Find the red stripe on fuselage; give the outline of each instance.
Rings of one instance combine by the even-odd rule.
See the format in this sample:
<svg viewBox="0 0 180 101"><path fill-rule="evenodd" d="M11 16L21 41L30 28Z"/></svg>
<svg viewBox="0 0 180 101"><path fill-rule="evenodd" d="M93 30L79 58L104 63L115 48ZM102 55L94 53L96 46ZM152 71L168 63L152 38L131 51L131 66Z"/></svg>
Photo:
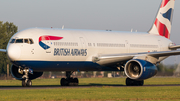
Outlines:
<svg viewBox="0 0 180 101"><path fill-rule="evenodd" d="M167 6L165 5L171 0L163 0L163 1L160 8L165 7L163 6Z"/></svg>
<svg viewBox="0 0 180 101"><path fill-rule="evenodd" d="M63 38L64 37L51 36L43 36L39 37L39 42L43 40L59 40Z"/></svg>
<svg viewBox="0 0 180 101"><path fill-rule="evenodd" d="M159 33L159 35L164 36L169 39L170 34L166 26L163 24L157 19L156 18L155 25L156 26Z"/></svg>

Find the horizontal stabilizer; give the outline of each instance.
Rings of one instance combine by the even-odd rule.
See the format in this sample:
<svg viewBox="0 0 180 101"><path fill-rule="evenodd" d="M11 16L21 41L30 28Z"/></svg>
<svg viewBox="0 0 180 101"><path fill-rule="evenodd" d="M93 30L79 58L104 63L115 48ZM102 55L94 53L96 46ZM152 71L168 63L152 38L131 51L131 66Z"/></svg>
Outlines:
<svg viewBox="0 0 180 101"><path fill-rule="evenodd" d="M171 45L173 46L169 46L169 49L175 50L179 48L180 48L180 45Z"/></svg>

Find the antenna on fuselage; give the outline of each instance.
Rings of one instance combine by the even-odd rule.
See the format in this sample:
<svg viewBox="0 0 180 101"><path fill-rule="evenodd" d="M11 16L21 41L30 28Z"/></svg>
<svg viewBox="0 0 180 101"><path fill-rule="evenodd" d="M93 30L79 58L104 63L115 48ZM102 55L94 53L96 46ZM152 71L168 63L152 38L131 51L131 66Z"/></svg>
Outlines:
<svg viewBox="0 0 180 101"><path fill-rule="evenodd" d="M131 29L131 33L133 30L134 29Z"/></svg>
<svg viewBox="0 0 180 101"><path fill-rule="evenodd" d="M62 29L64 29L64 25L63 24Z"/></svg>

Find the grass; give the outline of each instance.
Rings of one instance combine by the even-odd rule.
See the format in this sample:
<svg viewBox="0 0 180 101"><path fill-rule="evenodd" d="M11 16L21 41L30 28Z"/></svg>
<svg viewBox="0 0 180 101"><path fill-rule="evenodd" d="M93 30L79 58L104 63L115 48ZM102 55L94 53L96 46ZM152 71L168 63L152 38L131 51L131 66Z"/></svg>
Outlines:
<svg viewBox="0 0 180 101"><path fill-rule="evenodd" d="M18 100L22 101L26 100L31 101L58 101L60 100L65 101L69 100L78 101L82 101L86 100L87 101L91 100L93 101L98 100L105 101L103 100L112 101L116 101L123 100L127 101L146 100L156 100L154 101L161 100L170 101L174 100L179 101L180 99L180 78L169 77L165 77L159 78L161 77L156 77L146 80L145 81L145 85L168 85L166 86L158 86L126 87L125 84L125 78L81 78L79 79L80 83L80 85L85 86L85 88L73 87L75 88L65 88L59 87L59 79L39 79L33 80L33 86L43 86L48 87L45 89L18 89L4 90L0 90L0 101L11 101ZM15 80L0 80L0 88L7 87L11 87L15 88L21 86L21 81ZM50 86L54 86L56 88L48 88ZM175 84L175 86L170 86L171 84ZM116 87L111 87L114 86Z"/></svg>

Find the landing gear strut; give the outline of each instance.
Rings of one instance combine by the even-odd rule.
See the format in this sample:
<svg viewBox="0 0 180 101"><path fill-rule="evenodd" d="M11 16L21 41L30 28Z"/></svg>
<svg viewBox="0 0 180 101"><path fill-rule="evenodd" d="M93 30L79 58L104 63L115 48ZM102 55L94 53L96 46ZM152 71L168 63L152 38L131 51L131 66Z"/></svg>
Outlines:
<svg viewBox="0 0 180 101"><path fill-rule="evenodd" d="M128 78L126 78L126 86L143 86L144 82L144 80L138 81Z"/></svg>
<svg viewBox="0 0 180 101"><path fill-rule="evenodd" d="M72 78L71 76L73 72L71 71L66 71L66 78L62 78L60 81L61 86L77 86L79 82L78 79L79 78Z"/></svg>
<svg viewBox="0 0 180 101"><path fill-rule="evenodd" d="M22 74L24 73L23 77L21 78L23 78L22 82L22 86L25 87L31 87L32 86L32 82L33 81L29 80L28 72L29 74L29 68L21 69L21 68L17 71Z"/></svg>

